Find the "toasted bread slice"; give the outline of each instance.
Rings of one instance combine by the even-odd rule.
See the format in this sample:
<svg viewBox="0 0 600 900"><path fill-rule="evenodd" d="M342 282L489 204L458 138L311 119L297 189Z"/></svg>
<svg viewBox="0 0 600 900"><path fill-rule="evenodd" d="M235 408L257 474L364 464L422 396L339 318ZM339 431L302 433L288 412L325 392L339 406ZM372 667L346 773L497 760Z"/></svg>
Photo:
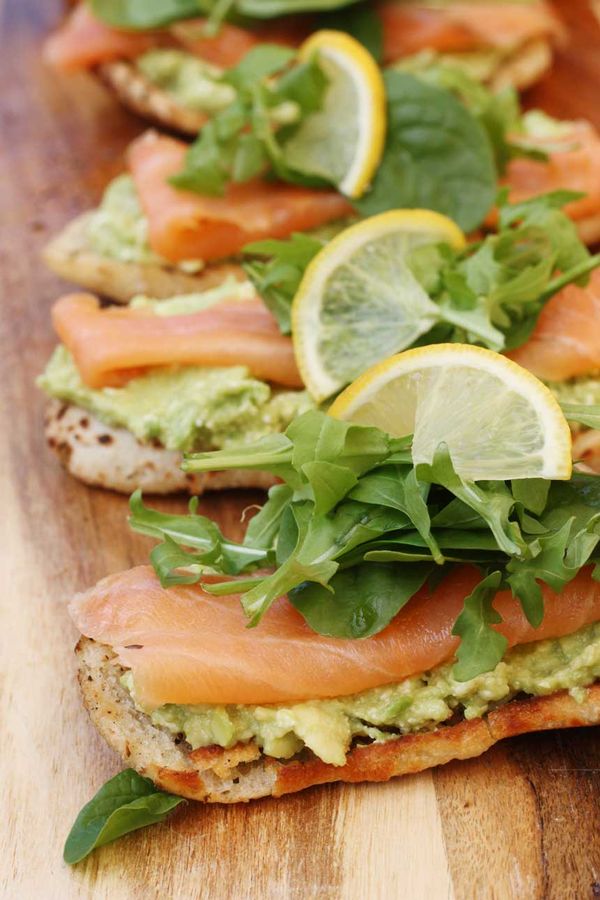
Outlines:
<svg viewBox="0 0 600 900"><path fill-rule="evenodd" d="M483 718L441 727L431 732L403 736L389 742L356 747L349 753L346 765L339 767L325 764L308 752L290 762L282 762L263 755L254 743L239 745L228 750L214 747L193 751L181 740L151 723L149 718L135 709L130 697L119 681L123 671L110 648L83 637L76 648L79 662L79 679L85 704L95 725L106 740L133 767L152 778L159 787L193 799L211 802L239 802L270 795L277 796L326 782L384 781L399 775L413 773L457 759L478 756L500 739L533 731L598 724L600 720L600 684L587 689L584 701L579 704L564 691L548 697L512 701Z"/></svg>
<svg viewBox="0 0 600 900"><path fill-rule="evenodd" d="M130 61L122 60L101 64L97 70L101 78L116 94L123 105L138 115L160 126L186 135L195 136L207 120L207 116L203 113L189 109L179 104L172 94L156 86Z"/></svg>
<svg viewBox="0 0 600 900"><path fill-rule="evenodd" d="M86 227L92 212L79 216L67 225L44 249L42 257L51 270L63 278L118 302L126 303L134 296L142 294L159 299L165 299L177 295L207 290L222 283L229 275L241 280L247 280L242 267L234 263L228 262L208 266L196 274L187 274L177 267L164 263L137 263L123 261L103 256L94 251L87 238Z"/></svg>
<svg viewBox="0 0 600 900"><path fill-rule="evenodd" d="M111 747L131 766L154 781L158 787L194 800L226 803L243 802L266 796L278 796L328 782L385 781L400 775L414 773L457 759L464 759L480 755L501 739L529 732L600 724L600 683L586 689L583 702L577 702L565 691L546 697L511 701L482 718L442 726L431 732L406 735L388 742L357 746L349 752L345 766L337 767L323 762L307 751L290 761L281 761L263 755L255 743L239 744L229 750L216 747L191 750L185 741L154 725L148 717L136 709L129 694L119 682L123 671L111 649L88 638L81 638L76 648L79 681L85 704L94 724Z"/></svg>
<svg viewBox="0 0 600 900"><path fill-rule="evenodd" d="M83 409L53 399L47 410L45 420L45 431L47 442L71 474L87 484L129 494L137 488L149 493L164 494L182 492L199 495L208 490L241 489L245 488L268 489L276 482L272 475L263 472L239 470L193 474L183 472L180 467L182 456L180 452L168 450L159 445L142 444L127 429L108 426Z"/></svg>

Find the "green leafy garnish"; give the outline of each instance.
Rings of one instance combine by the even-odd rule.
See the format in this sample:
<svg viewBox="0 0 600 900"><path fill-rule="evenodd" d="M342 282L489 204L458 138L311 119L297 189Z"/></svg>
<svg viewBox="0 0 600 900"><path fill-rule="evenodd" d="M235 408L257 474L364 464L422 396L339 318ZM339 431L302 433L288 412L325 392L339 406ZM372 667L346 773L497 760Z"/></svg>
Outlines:
<svg viewBox="0 0 600 900"><path fill-rule="evenodd" d="M377 634L426 582L433 584L455 563L476 565L482 581L472 593L455 625L461 640L455 677L466 679L494 667L504 653L505 641L492 626L500 622L492 600L499 589L510 589L518 599L528 620L536 626L543 617L542 583L559 592L589 562L600 564L600 477L577 474L567 483L536 480L471 482L457 475L447 448L441 443L431 465L412 465L410 437L395 439L378 429L341 422L315 410L298 417L284 433L238 449L186 455L183 469L192 472L254 467L275 474L284 482L272 488L267 501L250 525L242 543L227 542L211 520L192 511L189 517L160 514L143 506L138 493L132 499L132 528L163 540L151 556L161 583L204 581L204 589L218 595L230 593L229 575L245 575L234 584L251 626L256 626L275 600L285 593L314 630L322 634L358 639Z"/></svg>
<svg viewBox="0 0 600 900"><path fill-rule="evenodd" d="M492 149L484 128L462 103L448 90L428 84L409 74L388 69L384 74L388 105L388 128L384 154L370 191L354 203L357 211L366 216L395 208L429 208L448 215L467 231L478 226L492 207L496 189L497 174Z"/></svg>
<svg viewBox="0 0 600 900"><path fill-rule="evenodd" d="M95 15L113 27L136 30L146 30L163 26L178 21L203 15L209 17L209 24L213 31L225 18L243 16L264 19L306 12L336 9L351 5L359 0L220 0L216 2L212 0L88 0Z"/></svg>
<svg viewBox="0 0 600 900"><path fill-rule="evenodd" d="M452 633L462 638L457 653L457 661L452 674L460 681L467 681L485 671L493 670L504 654L508 644L507 639L490 626L501 623L502 619L493 606L493 600L502 583L502 572L496 571L491 573L482 580L465 600L463 609L456 622Z"/></svg>
<svg viewBox="0 0 600 900"><path fill-rule="evenodd" d="M600 430L600 405L577 404L566 402L560 402L561 408L566 419L570 422L580 424L592 429L596 429Z"/></svg>
<svg viewBox="0 0 600 900"><path fill-rule="evenodd" d="M184 801L181 797L158 791L150 779L142 777L132 769L127 769L110 779L82 809L76 819L66 840L63 855L65 862L72 865L81 861L95 849L111 842L134 830L163 821L171 811Z"/></svg>
<svg viewBox="0 0 600 900"><path fill-rule="evenodd" d="M323 242L308 235L296 233L288 240L266 240L247 245L244 249L245 254L255 255L264 259L255 259L245 264L244 269L252 281L260 297L276 318L282 334L289 334L291 330L291 305L305 270L309 263L324 246Z"/></svg>
<svg viewBox="0 0 600 900"><path fill-rule="evenodd" d="M223 81L236 88L236 99L207 123L186 154L184 168L169 180L175 187L207 194L222 194L229 182L245 182L269 170L285 181L301 184L323 184L320 180L312 179L289 168L285 162L282 142L289 131L299 124L303 117L320 108L327 81L316 57L306 62L292 64L295 58L294 51L277 45L263 44L250 50L238 65L223 75Z"/></svg>
<svg viewBox="0 0 600 900"><path fill-rule="evenodd" d="M523 120L517 91L511 87L493 91L471 76L463 68L437 57L432 51L425 51L396 64L395 69L413 74L426 83L449 90L464 104L480 123L486 132L493 150L498 171L502 173L510 159L521 156L543 160L547 156L542 152L514 139L523 131Z"/></svg>
<svg viewBox="0 0 600 900"><path fill-rule="evenodd" d="M411 273L437 307L437 313L430 303L424 311L423 327L415 326L415 332L422 335L416 343L465 342L476 344L498 351L513 349L528 339L544 306L553 295L570 282L584 284L590 272L600 265L600 254L592 256L580 239L572 222L559 207L578 196L570 192L555 192L516 204L509 204L504 190L499 196L499 230L459 252L446 245L425 245L413 250L407 260ZM259 294L276 317L283 332L289 334L291 306L307 266L324 244L306 235L294 235L291 239L266 241L248 245L244 252L257 257L244 266ZM400 344L393 351L398 352L411 345L413 341Z"/></svg>

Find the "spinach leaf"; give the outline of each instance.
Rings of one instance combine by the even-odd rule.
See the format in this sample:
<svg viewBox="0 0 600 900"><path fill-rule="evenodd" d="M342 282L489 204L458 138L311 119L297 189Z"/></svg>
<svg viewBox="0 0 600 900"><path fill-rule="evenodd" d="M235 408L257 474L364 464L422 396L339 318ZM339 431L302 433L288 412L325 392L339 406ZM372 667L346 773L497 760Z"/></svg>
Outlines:
<svg viewBox="0 0 600 900"><path fill-rule="evenodd" d="M193 470L234 467L259 468L282 475L286 483L272 488L267 503L251 523L242 546L226 540L213 522L195 514L193 503L188 517L168 516L145 509L138 494L131 499L135 529L163 540L152 554L152 561L164 582L198 581L206 570L219 574L244 573L236 585L250 625L257 625L276 599L288 593L311 627L323 633L351 638L376 634L427 579L433 584L447 572L446 564L467 562L477 565L486 576L467 599L454 631L460 638L456 676L466 680L496 665L507 643L492 626L501 621L492 601L498 589L510 587L533 626L539 624L543 615L542 582L559 592L585 565L596 564L594 578L600 574L600 478L577 474L568 482L548 482L540 479L472 482L460 477L447 447L441 444L429 465L411 462L411 438L395 439L376 428L344 423L314 409L295 420L283 434L237 449L188 456L186 466ZM205 589L217 595L230 594L231 581L207 583Z"/></svg>
<svg viewBox="0 0 600 900"><path fill-rule="evenodd" d="M402 578L398 579L398 569L392 565L361 565L339 572L331 579L327 588L313 583L305 583L291 590L289 600L303 616L313 630L320 634L342 638L367 638L381 631L423 585L432 570L432 564L417 564L402 566Z"/></svg>
<svg viewBox="0 0 600 900"><path fill-rule="evenodd" d="M388 103L388 130L383 159L375 176L371 190L361 199L354 201L355 208L363 215L371 215L394 208L424 207L442 212L452 218L465 230L471 230L481 223L492 206L495 197L497 175L490 141L482 126L458 99L445 89L429 85L406 73L389 70L384 74Z"/></svg>
<svg viewBox="0 0 600 900"><path fill-rule="evenodd" d="M87 0L95 16L110 25L116 28L139 30L146 30L163 26L175 21L196 16L210 10L211 0Z"/></svg>
<svg viewBox="0 0 600 900"><path fill-rule="evenodd" d="M158 791L151 780L141 776L134 769L128 769L111 778L83 808L77 817L67 838L63 854L65 862L71 865L78 863L95 849L115 840L124 835L145 826L162 822L171 811L185 800L181 797Z"/></svg>

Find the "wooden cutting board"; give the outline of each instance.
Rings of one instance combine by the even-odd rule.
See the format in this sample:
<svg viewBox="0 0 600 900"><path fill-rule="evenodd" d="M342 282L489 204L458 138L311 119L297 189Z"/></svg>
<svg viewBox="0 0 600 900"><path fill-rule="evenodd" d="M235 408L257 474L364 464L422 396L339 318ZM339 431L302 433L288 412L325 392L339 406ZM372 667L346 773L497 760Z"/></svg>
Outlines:
<svg viewBox="0 0 600 900"><path fill-rule="evenodd" d="M121 152L143 125L121 110L90 76L61 79L42 67L40 40L62 15L59 0L2 2L0 175L1 449L2 504L0 512L3 587L1 605L3 688L1 746L3 804L0 846L1 896L49 900L145 898L408 898L589 898L600 896L600 753L597 729L531 736L497 746L484 757L385 785L316 788L300 795L230 808L189 805L164 825L139 832L95 854L85 863L71 870L60 859L64 839L79 808L122 765L94 732L78 699L72 650L76 636L65 609L68 598L102 576L145 560L150 544L127 531L125 498L85 488L65 475L44 445L42 426L44 400L33 384L54 343L47 311L63 286L39 263L39 250L51 235L75 214L95 203L107 179L119 171ZM573 38L560 54L554 72L528 99L559 115L598 117L600 33L586 2L573 0L561 4ZM210 509L232 536L239 532L239 513L256 495L211 497ZM183 500L160 502L162 508L183 509Z"/></svg>

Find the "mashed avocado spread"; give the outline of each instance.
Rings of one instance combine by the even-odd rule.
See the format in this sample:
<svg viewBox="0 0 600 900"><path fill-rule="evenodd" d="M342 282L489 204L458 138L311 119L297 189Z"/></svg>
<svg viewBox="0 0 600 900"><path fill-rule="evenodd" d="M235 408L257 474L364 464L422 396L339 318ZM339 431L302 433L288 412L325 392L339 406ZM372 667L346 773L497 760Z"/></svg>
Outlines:
<svg viewBox="0 0 600 900"><path fill-rule="evenodd" d="M183 50L162 48L151 50L136 58L135 64L145 77L155 85L170 94L181 106L194 111L215 114L230 104L236 98L236 91L232 86L221 81L222 70Z"/></svg>
<svg viewBox="0 0 600 900"><path fill-rule="evenodd" d="M314 405L305 391L274 391L268 384L252 377L247 368L242 366L215 368L192 366L155 369L130 381L124 387L91 389L82 381L73 359L66 347L58 345L37 384L51 396L89 411L107 424L128 429L141 442L158 441L168 449L185 451L226 448L242 441L251 441L269 434L283 431L292 420ZM143 297L133 299L132 306L150 307L156 315L175 315L195 312L237 292L237 300L255 295L249 284L227 283L211 291L177 297L162 302Z"/></svg>
<svg viewBox="0 0 600 900"><path fill-rule="evenodd" d="M596 377L583 377L563 382L550 382L548 385L557 398L562 402L585 405L591 405L600 404L600 375Z"/></svg>
<svg viewBox="0 0 600 900"><path fill-rule="evenodd" d="M106 188L99 206L89 216L86 223L86 236L90 249L99 255L122 262L147 265L151 264L178 269L193 275L203 269L205 263L201 260L185 260L175 264L154 253L150 247L148 239L148 223L142 209L133 179L129 174L123 174L114 179Z"/></svg>
<svg viewBox="0 0 600 900"><path fill-rule="evenodd" d="M319 700L284 706L199 705L187 706L168 704L148 713L153 723L175 734L183 734L193 749L214 745L228 748L240 742L255 740L267 755L287 759L306 747L326 763L342 766L353 738L386 741L405 733L431 730L457 713L471 720L520 693L541 697L567 688L575 699L581 699L583 688L600 678L600 622L568 636L521 646L510 650L494 670L466 682L458 682L452 676L452 662L417 677L343 698ZM135 688L131 672L125 672L121 681L135 701Z"/></svg>

